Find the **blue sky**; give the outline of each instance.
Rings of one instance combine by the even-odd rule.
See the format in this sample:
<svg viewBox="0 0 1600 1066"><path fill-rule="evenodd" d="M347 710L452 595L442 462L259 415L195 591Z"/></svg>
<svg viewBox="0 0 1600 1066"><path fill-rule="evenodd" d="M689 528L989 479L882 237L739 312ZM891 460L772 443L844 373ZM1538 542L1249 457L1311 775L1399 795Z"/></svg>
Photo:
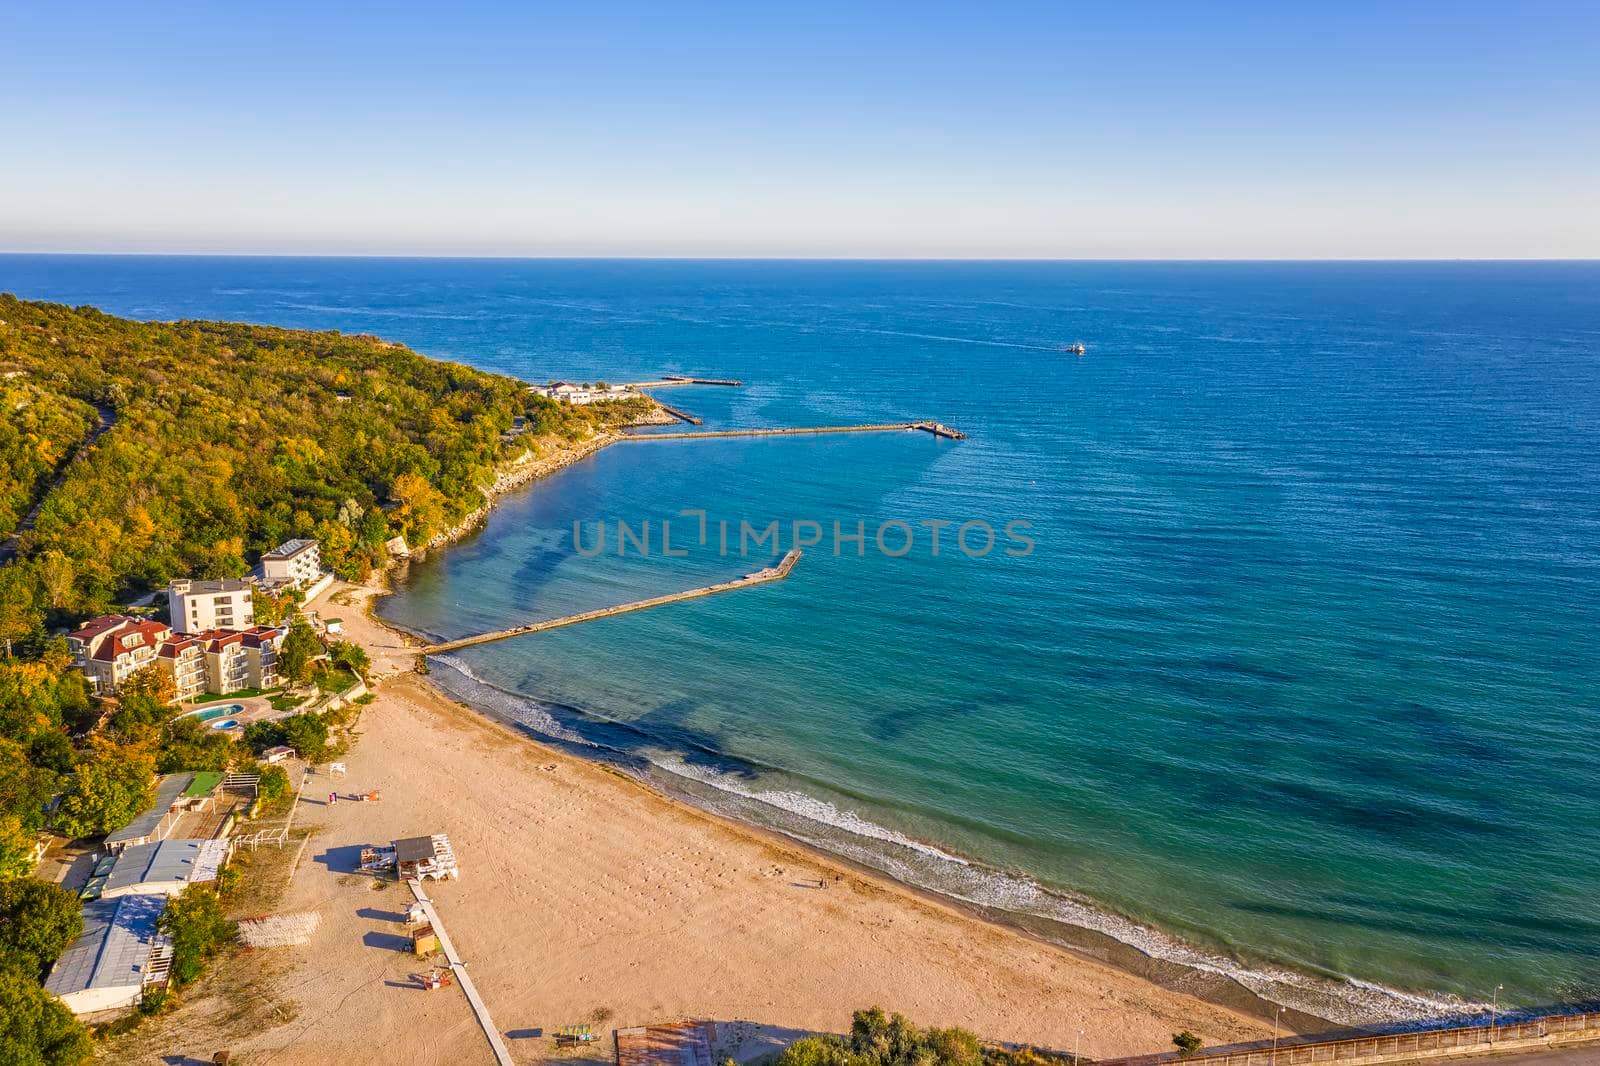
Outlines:
<svg viewBox="0 0 1600 1066"><path fill-rule="evenodd" d="M358 254L1225 258L1592 257L1600 255L1600 3L1010 4L485 5L12 5L0 38L0 250Z"/></svg>

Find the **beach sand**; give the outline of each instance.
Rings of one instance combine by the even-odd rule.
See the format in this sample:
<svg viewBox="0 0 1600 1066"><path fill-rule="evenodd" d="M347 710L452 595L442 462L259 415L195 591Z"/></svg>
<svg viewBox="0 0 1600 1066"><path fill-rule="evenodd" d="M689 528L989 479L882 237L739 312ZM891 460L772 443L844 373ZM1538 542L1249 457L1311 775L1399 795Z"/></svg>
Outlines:
<svg viewBox="0 0 1600 1066"><path fill-rule="evenodd" d="M259 1063L492 1063L488 1046L459 987L429 993L407 985L421 966L404 951L397 920L411 896L403 886L353 873L361 846L413 835L448 833L463 871L459 881L427 885L443 921L516 1060L610 1059L611 1028L694 1017L718 1022L718 1051L747 1061L809 1031L845 1031L853 1009L879 1004L924 1025L964 1025L985 1038L1070 1052L1079 1035L1088 1058L1169 1050L1173 1032L1192 1029L1209 1044L1270 1036L1269 1025L977 918L801 848L693 810L607 768L559 754L459 706L412 672L413 656L399 635L374 623L358 603L367 590L336 592L348 638L362 642L373 657L377 699L363 712L345 777L312 776L296 809L296 825L314 829L305 846L248 855L250 877L287 884L272 911L317 911L322 922L308 944L241 953L186 995L184 1007L116 1047L117 1061L154 1061L178 1053L206 1059L225 1046ZM557 1053L543 1030L589 1022L603 1038L589 1049ZM326 802L331 789L344 794L381 788L381 802Z"/></svg>

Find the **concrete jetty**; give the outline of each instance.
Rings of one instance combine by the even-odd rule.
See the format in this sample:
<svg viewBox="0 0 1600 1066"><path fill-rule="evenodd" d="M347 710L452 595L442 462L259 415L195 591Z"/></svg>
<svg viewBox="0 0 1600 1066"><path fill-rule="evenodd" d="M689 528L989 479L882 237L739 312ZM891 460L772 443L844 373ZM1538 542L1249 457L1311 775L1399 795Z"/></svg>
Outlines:
<svg viewBox="0 0 1600 1066"><path fill-rule="evenodd" d="M428 645L420 649L422 654L439 654L463 648L600 619L682 601L755 586L786 578L802 554L799 548L790 550L778 564L726 582L520 626Z"/></svg>
<svg viewBox="0 0 1600 1066"><path fill-rule="evenodd" d="M659 379L648 381L624 383L626 387L634 389L644 389L696 385L742 387L743 381L732 379L717 379L699 378L677 375L664 375Z"/></svg>
<svg viewBox="0 0 1600 1066"><path fill-rule="evenodd" d="M965 433L936 421L918 421L901 423L882 423L836 426L800 427L783 427L725 430L689 431L628 435L621 438L626 441L647 441L807 435L904 431L911 430L927 432L935 436L955 440L965 439Z"/></svg>
<svg viewBox="0 0 1600 1066"><path fill-rule="evenodd" d="M686 423L697 426L704 424L702 419L688 412L657 400L656 405L670 415Z"/></svg>

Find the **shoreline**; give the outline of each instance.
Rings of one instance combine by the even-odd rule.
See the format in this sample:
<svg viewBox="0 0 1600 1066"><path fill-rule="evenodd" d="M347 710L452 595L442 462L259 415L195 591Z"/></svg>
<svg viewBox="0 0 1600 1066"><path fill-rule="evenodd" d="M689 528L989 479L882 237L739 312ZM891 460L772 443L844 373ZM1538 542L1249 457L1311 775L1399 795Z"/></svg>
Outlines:
<svg viewBox="0 0 1600 1066"><path fill-rule="evenodd" d="M1270 1023L1279 1004L1241 984L1231 976L1160 959L1097 930L989 907L898 878L869 864L777 829L715 810L663 788L638 771L578 749L490 707L476 705L442 687L432 674L412 670L414 677L403 680L423 685L431 694L542 753L573 759L620 777L655 800L765 844L801 852L815 862L836 867L873 883L882 890L901 893L1092 963L1114 967L1119 972L1170 992L1193 996L1205 1002ZM418 658L425 637L377 614L378 601L393 593L386 572L384 584L364 586L363 617L374 626L394 636ZM1329 1031L1340 1026L1326 1017L1284 1006L1280 1020L1287 1030L1301 1033Z"/></svg>
<svg viewBox="0 0 1600 1066"><path fill-rule="evenodd" d="M372 995L376 1004L393 981L361 992L353 982L367 959L338 900L380 899L340 864L356 843L421 832L448 832L463 867L463 880L429 887L502 1030L531 1018L550 1025L580 1017L597 995L607 1027L694 1017L716 1020L719 1052L748 1063L809 1032L839 1032L853 1010L877 1004L927 1025L963 1025L990 1042L1071 1051L1075 1027L1084 1027L1083 1054L1105 1058L1167 1049L1171 1033L1190 1028L1216 1044L1269 1037L1271 1021L1182 987L1154 982L1089 951L1071 948L803 841L697 806L609 763L575 754L456 697L416 670L412 639L371 610L386 589L341 583L325 595L345 608L347 637L368 647L375 703L365 709L348 759L350 787L382 787L383 805L308 802L300 817L316 837L282 907L314 906L336 925L313 942L313 953L292 963L304 978L280 987L318 1017L301 1028L258 1033L249 1042L298 1062L311 1040L356 1041L317 1008L327 996ZM543 1061L545 1050L528 1044L517 1061ZM443 999L401 1000L432 1012ZM359 917L383 917L369 905L353 911ZM472 1026L449 1025L452 1040ZM585 988L603 970L598 989Z"/></svg>
<svg viewBox="0 0 1600 1066"><path fill-rule="evenodd" d="M679 793L647 777L639 767L630 767L578 750L510 716L472 702L447 690L430 676L418 674L438 697L541 747L620 773L651 794L700 816L769 842L778 841L914 896L952 908L969 917L1098 962L1169 991L1195 995L1202 1000L1270 1022L1280 1010L1283 1023L1298 1032L1359 1031L1409 1027L1420 1022L1470 1012L1471 1004L1436 1001L1429 996L1266 964L1250 964L1228 956L1210 955L1137 920L1124 918L1087 899L1072 900L1100 916L1150 934L1195 957L1188 961L1160 957L1114 935L1070 920L985 905L898 877L884 870L778 828L711 808L685 790ZM604 433L497 477L483 506L447 532L429 540L427 550L444 547L479 529L502 497L595 454L624 437L619 433ZM378 598L392 593L392 572L426 553L421 551L375 573L363 611L369 621L419 649L430 637L378 616L374 608ZM1288 1003L1245 985L1238 974L1259 976L1300 993L1298 999L1315 1003L1320 1009ZM1371 990L1391 1016L1375 1018L1376 1004L1364 1010L1346 997L1363 988ZM510 693L514 697L540 702L524 694Z"/></svg>

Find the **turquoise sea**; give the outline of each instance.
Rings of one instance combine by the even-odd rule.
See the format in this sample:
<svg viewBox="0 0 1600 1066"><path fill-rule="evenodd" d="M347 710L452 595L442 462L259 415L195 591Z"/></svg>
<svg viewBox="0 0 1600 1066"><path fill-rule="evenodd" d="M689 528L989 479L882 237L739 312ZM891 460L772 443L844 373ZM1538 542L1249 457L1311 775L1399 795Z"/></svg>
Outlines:
<svg viewBox="0 0 1600 1066"><path fill-rule="evenodd" d="M478 535L411 568L385 613L409 627L449 637L724 580L770 562L770 546L739 554L738 525L816 521L824 535L785 582L448 655L434 674L453 693L717 810L764 824L1071 943L1118 943L1338 1021L1415 1020L1489 1001L1532 1007L1600 995L1600 263L1257 264L324 260L0 256L0 289L150 319L206 317L376 333L424 352L527 378L625 381L678 373L743 379L744 388L691 387L660 394L716 428L940 419L969 434L959 443L916 434L620 444L503 503ZM974 559L951 543L967 521L995 528L996 549ZM651 554L616 555L616 521L652 527ZM913 549L895 558L872 543L883 522L907 524ZM593 558L574 551L573 522L582 522L587 549L601 520L613 539ZM1029 555L1006 554L1010 522L1028 522ZM867 540L833 553L832 523ZM925 522L947 522L937 557ZM670 519L674 553L662 554L659 529Z"/></svg>

